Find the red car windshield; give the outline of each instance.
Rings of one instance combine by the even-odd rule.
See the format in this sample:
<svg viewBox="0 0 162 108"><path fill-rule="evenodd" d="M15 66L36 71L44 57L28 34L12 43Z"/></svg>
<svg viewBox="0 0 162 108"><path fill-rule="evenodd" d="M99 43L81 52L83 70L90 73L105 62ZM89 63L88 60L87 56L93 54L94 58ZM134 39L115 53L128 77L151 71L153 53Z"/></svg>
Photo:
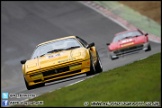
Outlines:
<svg viewBox="0 0 162 108"><path fill-rule="evenodd" d="M114 37L113 42L118 42L120 40L131 37L138 36L142 35L142 33L138 31L128 31L130 32L126 32L118 34Z"/></svg>

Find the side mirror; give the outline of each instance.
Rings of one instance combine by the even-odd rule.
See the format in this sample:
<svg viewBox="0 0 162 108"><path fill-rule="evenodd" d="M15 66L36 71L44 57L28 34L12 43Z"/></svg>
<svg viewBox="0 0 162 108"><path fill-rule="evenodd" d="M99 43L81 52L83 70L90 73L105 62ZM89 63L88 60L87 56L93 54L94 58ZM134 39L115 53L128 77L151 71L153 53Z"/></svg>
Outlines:
<svg viewBox="0 0 162 108"><path fill-rule="evenodd" d="M106 43L106 45L110 45L110 43Z"/></svg>
<svg viewBox="0 0 162 108"><path fill-rule="evenodd" d="M21 64L25 64L26 62L26 60L21 60L20 62Z"/></svg>
<svg viewBox="0 0 162 108"><path fill-rule="evenodd" d="M144 35L147 36L149 34L147 33Z"/></svg>
<svg viewBox="0 0 162 108"><path fill-rule="evenodd" d="M88 48L95 46L95 43L94 42L89 44L85 47Z"/></svg>

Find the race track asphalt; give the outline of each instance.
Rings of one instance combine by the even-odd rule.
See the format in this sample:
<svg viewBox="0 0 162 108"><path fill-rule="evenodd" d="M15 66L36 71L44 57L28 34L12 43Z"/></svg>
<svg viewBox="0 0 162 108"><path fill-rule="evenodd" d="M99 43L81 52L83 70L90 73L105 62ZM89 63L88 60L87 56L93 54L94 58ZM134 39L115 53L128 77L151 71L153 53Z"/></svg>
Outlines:
<svg viewBox="0 0 162 108"><path fill-rule="evenodd" d="M57 38L63 37L71 35L75 35L79 36L84 39L89 43L94 42L96 46L103 65L103 69L104 71L112 69L132 62L149 56L158 52L161 52L161 44L151 42L152 50L149 52L141 52L122 57L118 59L113 61L109 59L106 43L111 41L115 33L125 30L124 28L107 18L91 9L76 1L41 1L2 1L1 10L1 90L6 92L13 93L34 93L37 95L63 87L80 80L88 78L84 75L81 75L63 80L53 82L48 84L44 87L39 88L31 90L27 90L24 83L23 76L21 71L22 67L21 68L20 60L25 59L29 59L36 45L42 42ZM23 100L21 99L13 99L16 100Z"/></svg>

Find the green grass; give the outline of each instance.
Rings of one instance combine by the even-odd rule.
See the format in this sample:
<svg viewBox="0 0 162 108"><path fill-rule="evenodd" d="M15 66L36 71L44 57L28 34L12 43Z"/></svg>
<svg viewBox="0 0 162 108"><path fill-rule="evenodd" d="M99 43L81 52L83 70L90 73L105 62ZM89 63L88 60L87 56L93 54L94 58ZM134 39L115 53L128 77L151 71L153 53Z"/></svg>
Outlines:
<svg viewBox="0 0 162 108"><path fill-rule="evenodd" d="M44 105L39 105L42 106L54 106L52 107L61 106L69 106L67 107L74 106L84 106L84 102L100 101L105 102L110 101L108 102L117 101L142 101L146 102L147 101L152 102L156 101L161 102L161 53L158 53L143 60L137 61L128 65L113 69L95 76L95 77L91 78L79 83L72 86L65 87L61 89L54 91L50 93L43 94L43 95L29 101L44 101Z"/></svg>

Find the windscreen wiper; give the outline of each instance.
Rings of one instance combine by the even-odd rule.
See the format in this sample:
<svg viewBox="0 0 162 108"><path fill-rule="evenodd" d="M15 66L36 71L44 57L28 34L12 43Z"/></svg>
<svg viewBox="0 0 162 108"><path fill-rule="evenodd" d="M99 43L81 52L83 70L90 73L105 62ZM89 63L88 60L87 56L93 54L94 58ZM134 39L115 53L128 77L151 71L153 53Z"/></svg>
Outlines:
<svg viewBox="0 0 162 108"><path fill-rule="evenodd" d="M125 37L120 40L122 40L130 38L131 37Z"/></svg>
<svg viewBox="0 0 162 108"><path fill-rule="evenodd" d="M141 35L136 35L133 37L137 37Z"/></svg>
<svg viewBox="0 0 162 108"><path fill-rule="evenodd" d="M125 37L124 39L131 38L129 37Z"/></svg>
<svg viewBox="0 0 162 108"><path fill-rule="evenodd" d="M76 48L80 48L80 46L74 46L72 47L66 48L65 50L73 49Z"/></svg>
<svg viewBox="0 0 162 108"><path fill-rule="evenodd" d="M46 52L48 53L51 53L61 51L66 49L55 49L50 51Z"/></svg>
<svg viewBox="0 0 162 108"><path fill-rule="evenodd" d="M41 57L47 54L47 53L43 54L39 56Z"/></svg>

